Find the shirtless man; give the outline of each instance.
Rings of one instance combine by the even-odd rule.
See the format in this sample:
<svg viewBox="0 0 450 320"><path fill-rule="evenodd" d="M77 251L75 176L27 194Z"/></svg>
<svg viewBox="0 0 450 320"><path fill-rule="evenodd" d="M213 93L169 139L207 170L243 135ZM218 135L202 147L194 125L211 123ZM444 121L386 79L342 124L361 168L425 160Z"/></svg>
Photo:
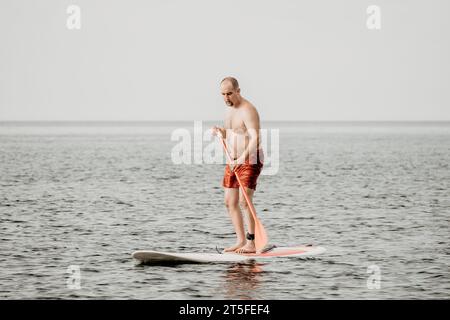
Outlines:
<svg viewBox="0 0 450 320"><path fill-rule="evenodd" d="M224 252L253 253L256 251L254 239L255 229L255 222L250 211L243 195L241 192L234 171L238 174L250 200L253 207L253 195L256 189L256 182L263 166L263 154L260 148L260 122L258 113L255 107L247 100L240 95L240 90L238 82L235 78L227 77L221 81L220 87L225 103L229 106L225 118L225 124L223 128L215 126L213 129L213 134L220 132L227 142L227 146L230 152L231 157L235 161L226 165L223 185L225 192L225 204L232 221L237 238L236 244L225 249ZM247 227L248 231L245 235L244 224L241 209L246 213Z"/></svg>

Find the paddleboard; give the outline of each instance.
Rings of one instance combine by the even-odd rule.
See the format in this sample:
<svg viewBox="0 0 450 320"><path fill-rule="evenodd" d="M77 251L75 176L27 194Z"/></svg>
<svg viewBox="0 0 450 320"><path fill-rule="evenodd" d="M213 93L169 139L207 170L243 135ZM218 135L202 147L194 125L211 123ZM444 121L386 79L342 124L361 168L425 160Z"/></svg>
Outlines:
<svg viewBox="0 0 450 320"><path fill-rule="evenodd" d="M145 264L158 263L209 263L232 262L242 262L252 260L264 260L283 257L305 257L318 255L326 251L325 247L315 246L298 246L296 247L276 247L269 251L259 254L248 254L226 253L175 253L145 250L136 251L132 253L132 257L140 262Z"/></svg>

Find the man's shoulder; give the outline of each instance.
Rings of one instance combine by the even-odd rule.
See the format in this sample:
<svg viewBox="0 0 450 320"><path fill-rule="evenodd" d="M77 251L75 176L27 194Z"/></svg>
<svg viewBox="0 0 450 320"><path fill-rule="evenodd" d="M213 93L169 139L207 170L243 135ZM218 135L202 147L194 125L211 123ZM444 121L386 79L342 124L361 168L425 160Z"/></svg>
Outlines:
<svg viewBox="0 0 450 320"><path fill-rule="evenodd" d="M257 114L257 110L256 108L252 103L247 100L243 102L241 108L242 106L242 111L247 112L252 112L250 113L256 112Z"/></svg>
<svg viewBox="0 0 450 320"><path fill-rule="evenodd" d="M260 125L255 123L259 123L259 115L257 111L255 106L249 102L244 103L242 106L241 116L245 123L248 124L253 127L253 126L260 127L258 126Z"/></svg>

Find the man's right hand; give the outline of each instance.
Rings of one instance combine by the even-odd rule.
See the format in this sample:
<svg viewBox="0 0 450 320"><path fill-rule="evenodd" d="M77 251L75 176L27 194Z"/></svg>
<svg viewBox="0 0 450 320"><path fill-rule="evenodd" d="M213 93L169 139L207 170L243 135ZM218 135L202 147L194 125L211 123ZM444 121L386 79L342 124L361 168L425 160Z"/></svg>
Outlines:
<svg viewBox="0 0 450 320"><path fill-rule="evenodd" d="M212 134L217 136L221 136L217 133L221 132L220 133L222 137L222 138L226 138L226 130L223 128L216 126L215 125L212 129Z"/></svg>

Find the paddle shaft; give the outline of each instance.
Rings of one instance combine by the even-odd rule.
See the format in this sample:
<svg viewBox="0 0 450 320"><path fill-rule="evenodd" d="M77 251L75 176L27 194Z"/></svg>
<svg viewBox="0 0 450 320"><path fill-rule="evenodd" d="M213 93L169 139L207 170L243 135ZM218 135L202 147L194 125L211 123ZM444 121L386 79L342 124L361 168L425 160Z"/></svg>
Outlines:
<svg viewBox="0 0 450 320"><path fill-rule="evenodd" d="M257 217L256 214L255 209L247 194L247 193L240 179L238 174L233 169L234 173L235 174L240 187L245 199L248 206L255 221L255 226L257 222L259 222ZM220 134L220 139L228 159L230 163L233 162L233 161L230 155L227 147L225 143L224 139Z"/></svg>

